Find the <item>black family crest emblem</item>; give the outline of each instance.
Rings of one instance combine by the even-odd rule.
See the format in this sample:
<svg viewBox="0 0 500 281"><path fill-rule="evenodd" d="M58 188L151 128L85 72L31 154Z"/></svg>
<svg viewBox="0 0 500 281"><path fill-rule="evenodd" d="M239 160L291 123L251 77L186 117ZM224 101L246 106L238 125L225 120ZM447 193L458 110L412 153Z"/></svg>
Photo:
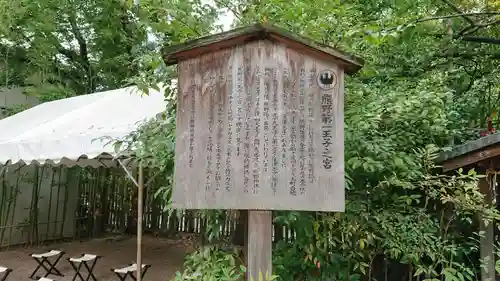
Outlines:
<svg viewBox="0 0 500 281"><path fill-rule="evenodd" d="M320 72L319 73L317 77L317 82L319 87L324 90L330 90L334 88L337 82L337 77L335 73L331 70L324 70Z"/></svg>

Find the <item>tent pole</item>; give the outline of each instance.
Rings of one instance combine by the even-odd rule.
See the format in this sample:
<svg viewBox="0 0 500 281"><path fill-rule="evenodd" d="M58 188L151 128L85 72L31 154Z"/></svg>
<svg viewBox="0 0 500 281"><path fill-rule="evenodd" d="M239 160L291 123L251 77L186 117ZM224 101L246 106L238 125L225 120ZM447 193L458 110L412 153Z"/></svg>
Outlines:
<svg viewBox="0 0 500 281"><path fill-rule="evenodd" d="M137 232L137 255L136 259L137 267L137 281L142 281L142 232L143 226L142 228L143 216L143 202L144 182L143 167L141 163L139 164L138 187L138 201Z"/></svg>

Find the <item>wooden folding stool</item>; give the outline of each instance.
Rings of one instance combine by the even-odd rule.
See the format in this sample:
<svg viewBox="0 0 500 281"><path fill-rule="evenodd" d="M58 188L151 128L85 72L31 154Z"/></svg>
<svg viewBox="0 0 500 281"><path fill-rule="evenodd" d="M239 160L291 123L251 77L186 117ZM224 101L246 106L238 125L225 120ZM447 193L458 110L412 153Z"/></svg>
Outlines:
<svg viewBox="0 0 500 281"><path fill-rule="evenodd" d="M12 269L8 269L10 268L0 266L0 275L3 275L0 277L0 281L6 281L7 278L12 271Z"/></svg>
<svg viewBox="0 0 500 281"><path fill-rule="evenodd" d="M51 274L63 277L64 276L56 267L58 263L62 257L65 253L63 251L55 250L51 250L45 253L39 254L33 254L29 255L36 261L37 261L38 265L32 273L29 278L36 280L35 275L38 270L42 268L46 271L45 275L41 277L46 277ZM53 262L48 258L55 258Z"/></svg>
<svg viewBox="0 0 500 281"><path fill-rule="evenodd" d="M72 280L75 281L78 276L81 281L88 281L91 279L95 281L97 281L95 276L93 272L95 266L97 262L101 257L101 256L90 254L82 254L81 257L75 258L68 258L68 260L71 265L75 271L75 274ZM82 276L80 272L84 267L87 271L87 277L85 278Z"/></svg>
<svg viewBox="0 0 500 281"><path fill-rule="evenodd" d="M126 267L117 269L111 269L118 277L120 281L126 281L126 278L129 277L134 281L137 281L137 264L133 263ZM141 280L145 275L151 265L147 264L142 264L141 269L142 269L140 273L141 275ZM136 273L135 275L132 273Z"/></svg>

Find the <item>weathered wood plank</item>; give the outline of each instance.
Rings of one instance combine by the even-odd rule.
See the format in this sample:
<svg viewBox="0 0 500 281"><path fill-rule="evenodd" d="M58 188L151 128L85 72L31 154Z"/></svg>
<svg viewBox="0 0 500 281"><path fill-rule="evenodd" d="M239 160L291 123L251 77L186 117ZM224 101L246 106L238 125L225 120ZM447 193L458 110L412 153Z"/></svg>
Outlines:
<svg viewBox="0 0 500 281"><path fill-rule="evenodd" d="M488 147L500 143L500 133L496 133L476 140L469 141L463 144L459 145L455 147L450 151L446 151L440 154L436 161L437 163L441 163L452 160L452 159L460 157L470 153L475 152L482 150L488 149Z"/></svg>
<svg viewBox="0 0 500 281"><path fill-rule="evenodd" d="M443 162L442 165L444 173L445 172L453 170L470 165L477 164L488 159L499 156L500 154L500 145L495 145L486 147L479 150L462 155L455 157L457 158L452 158Z"/></svg>
<svg viewBox="0 0 500 281"><path fill-rule="evenodd" d="M344 211L343 71L338 65L315 59L291 48L266 40L262 40L196 57L179 63L179 91L177 117L175 187L173 191L174 206L190 209L228 209ZM326 82L331 87L322 89ZM321 75L329 76L323 80Z"/></svg>
<svg viewBox="0 0 500 281"><path fill-rule="evenodd" d="M253 280L255 281L259 280L259 274L263 275L265 281L267 275L271 276L273 274L272 269L272 211L254 211L250 210L248 213L248 233L245 257L246 257L247 271L246 280L249 281Z"/></svg>

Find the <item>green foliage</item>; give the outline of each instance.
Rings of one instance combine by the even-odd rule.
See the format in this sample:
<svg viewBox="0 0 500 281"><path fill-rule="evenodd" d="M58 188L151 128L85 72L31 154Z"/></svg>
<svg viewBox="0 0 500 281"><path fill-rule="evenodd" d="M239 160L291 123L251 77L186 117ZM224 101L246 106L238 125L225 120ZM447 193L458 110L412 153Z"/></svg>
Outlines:
<svg viewBox="0 0 500 281"><path fill-rule="evenodd" d="M176 43L205 34L214 29L214 22L217 16L215 9L196 0L188 1L166 0L143 0L139 9L133 6L133 1L112 0L108 1L92 1L44 0L35 2L22 0L7 1L1 0L0 5L0 44L0 86L10 86L15 85L25 87L30 94L40 96L42 102L66 97L122 87L132 82L143 80L148 82L169 79L164 74L169 71L162 65L159 49L163 42Z"/></svg>
<svg viewBox="0 0 500 281"><path fill-rule="evenodd" d="M187 256L184 265L184 272L177 272L175 278L170 281L202 280L207 281L241 281L245 272L244 266L239 265L238 257L237 253L228 253L216 247L211 246L209 247L204 247ZM273 279L265 279L269 281Z"/></svg>
<svg viewBox="0 0 500 281"><path fill-rule="evenodd" d="M230 253L215 246L205 246L192 253L187 255L184 265L184 270L182 273L178 271L175 276L171 281L201 280L206 281L243 281L247 270L239 258L239 250ZM270 281L277 280L278 276L267 273L259 272L258 276L250 278L250 281Z"/></svg>
<svg viewBox="0 0 500 281"><path fill-rule="evenodd" d="M19 104L21 105L17 105L11 106L2 110L5 112L3 112L6 117L9 116L16 114L22 111L23 111L28 108L28 106Z"/></svg>

